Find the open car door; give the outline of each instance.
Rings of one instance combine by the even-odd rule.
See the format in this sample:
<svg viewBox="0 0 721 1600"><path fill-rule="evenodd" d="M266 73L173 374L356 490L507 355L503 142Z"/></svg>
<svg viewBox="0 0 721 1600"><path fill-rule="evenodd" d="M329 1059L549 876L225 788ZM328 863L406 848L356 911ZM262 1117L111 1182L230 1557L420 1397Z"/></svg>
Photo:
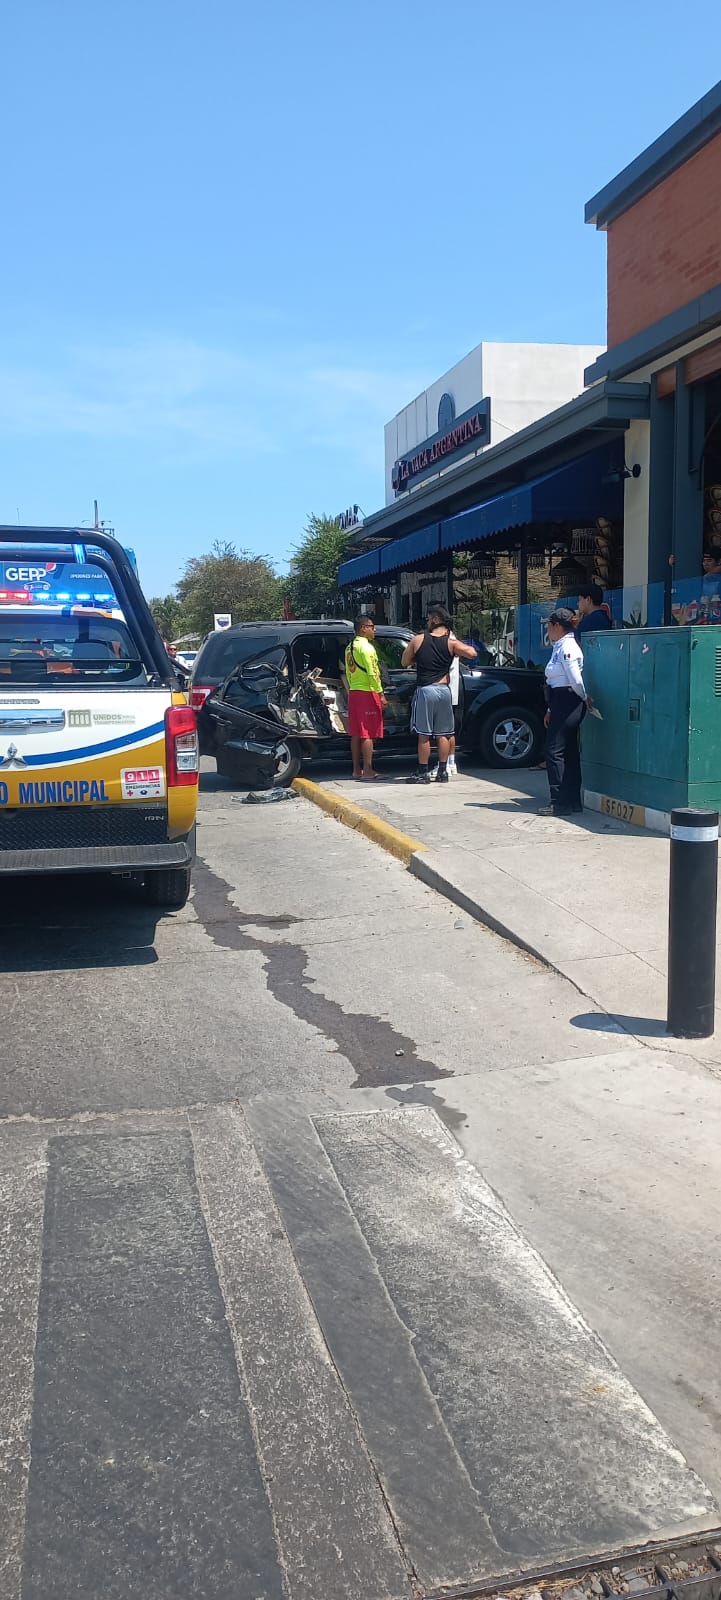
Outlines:
<svg viewBox="0 0 721 1600"><path fill-rule="evenodd" d="M298 678L292 688L285 677L278 675L275 688L268 692L268 706L285 729L303 740L316 741L331 738L333 731L330 715L324 699L323 686L315 672L309 672Z"/></svg>
<svg viewBox="0 0 721 1600"><path fill-rule="evenodd" d="M234 708L231 717L224 714L216 730L218 748L217 761L218 772L233 779L239 786L251 789L265 789L273 786L278 765L280 749L283 743L283 734L276 722L262 718L244 708ZM214 715L209 703L209 715Z"/></svg>
<svg viewBox="0 0 721 1600"><path fill-rule="evenodd" d="M245 716L251 714L255 720L273 729L277 741L281 732L312 741L330 737L332 728L321 688L311 673L304 674L291 685L287 671L275 663L262 660L250 660L238 666L206 702L212 722L218 748L228 742Z"/></svg>
<svg viewBox="0 0 721 1600"><path fill-rule="evenodd" d="M260 787L260 782L248 774L261 763L266 785L278 782L278 769L290 737L303 747L328 737L332 731L328 712L319 689L308 675L291 686L286 672L275 664L263 661L249 661L238 667L215 693L208 697L204 710L210 722L219 772L244 785ZM251 698L254 710L247 709Z"/></svg>

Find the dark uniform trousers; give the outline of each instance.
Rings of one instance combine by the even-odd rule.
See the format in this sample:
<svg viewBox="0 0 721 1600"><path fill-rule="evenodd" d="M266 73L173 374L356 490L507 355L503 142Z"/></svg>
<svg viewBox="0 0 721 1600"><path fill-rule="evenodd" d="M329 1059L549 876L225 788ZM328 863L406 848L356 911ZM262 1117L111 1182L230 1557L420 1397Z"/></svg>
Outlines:
<svg viewBox="0 0 721 1600"><path fill-rule="evenodd" d="M546 735L546 767L552 805L556 808L581 809L581 775L579 741L580 726L586 711L586 705L572 689L560 687L548 690L550 719Z"/></svg>

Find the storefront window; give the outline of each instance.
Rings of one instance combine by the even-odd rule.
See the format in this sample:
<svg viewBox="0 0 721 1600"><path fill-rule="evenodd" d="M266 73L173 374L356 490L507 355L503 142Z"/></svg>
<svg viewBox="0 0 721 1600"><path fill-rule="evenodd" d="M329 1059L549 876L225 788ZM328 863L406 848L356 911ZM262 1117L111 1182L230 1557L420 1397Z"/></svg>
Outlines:
<svg viewBox="0 0 721 1600"><path fill-rule="evenodd" d="M672 623L682 625L700 625L721 624L721 576L702 575L697 579L689 579L676 581L672 587L671 610Z"/></svg>

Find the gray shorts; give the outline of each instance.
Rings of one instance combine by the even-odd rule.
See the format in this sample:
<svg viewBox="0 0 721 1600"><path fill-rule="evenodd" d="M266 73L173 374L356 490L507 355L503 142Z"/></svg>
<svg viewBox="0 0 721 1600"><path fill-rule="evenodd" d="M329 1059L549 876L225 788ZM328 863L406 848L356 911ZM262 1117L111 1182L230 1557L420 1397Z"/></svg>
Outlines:
<svg viewBox="0 0 721 1600"><path fill-rule="evenodd" d="M411 726L413 732L422 736L439 737L452 737L454 733L454 717L450 686L446 684L434 684L416 689L412 705Z"/></svg>

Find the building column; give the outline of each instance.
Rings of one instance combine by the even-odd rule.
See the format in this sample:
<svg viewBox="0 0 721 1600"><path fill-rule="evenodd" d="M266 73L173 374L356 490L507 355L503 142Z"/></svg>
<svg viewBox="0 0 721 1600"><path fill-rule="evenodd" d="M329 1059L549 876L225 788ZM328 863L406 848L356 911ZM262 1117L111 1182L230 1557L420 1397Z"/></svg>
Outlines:
<svg viewBox="0 0 721 1600"><path fill-rule="evenodd" d="M518 569L518 606L525 606L528 602L528 539L527 530L524 526L521 531L520 539Z"/></svg>
<svg viewBox="0 0 721 1600"><path fill-rule="evenodd" d="M453 554L450 550L447 559L445 579L446 579L446 598L445 602L447 611L453 616L454 604L454 585L453 562Z"/></svg>
<svg viewBox="0 0 721 1600"><path fill-rule="evenodd" d="M673 551L674 467L675 459L675 395L671 394L660 397L657 392L657 382L654 374L651 386L650 409L649 514L648 545L648 583L667 583L669 576L669 559Z"/></svg>
<svg viewBox="0 0 721 1600"><path fill-rule="evenodd" d="M629 589L645 587L651 580L650 521L651 458L653 425L652 419L633 419L625 432L625 454L623 458L632 472L624 481L623 504L623 587ZM673 456L673 403L671 400L671 437L666 450L666 460L670 475ZM670 482L667 496L668 518L668 546L665 557L667 566L670 549ZM639 468L639 476L633 477L634 468ZM653 414L654 400L652 396L651 409ZM662 400L658 404L662 406L667 403Z"/></svg>
<svg viewBox="0 0 721 1600"><path fill-rule="evenodd" d="M700 576L701 568L703 529L703 495L701 461L704 438L704 392L702 386L688 386L684 380L684 361L678 361L676 367L673 502L672 550L674 560L674 577L679 580Z"/></svg>

